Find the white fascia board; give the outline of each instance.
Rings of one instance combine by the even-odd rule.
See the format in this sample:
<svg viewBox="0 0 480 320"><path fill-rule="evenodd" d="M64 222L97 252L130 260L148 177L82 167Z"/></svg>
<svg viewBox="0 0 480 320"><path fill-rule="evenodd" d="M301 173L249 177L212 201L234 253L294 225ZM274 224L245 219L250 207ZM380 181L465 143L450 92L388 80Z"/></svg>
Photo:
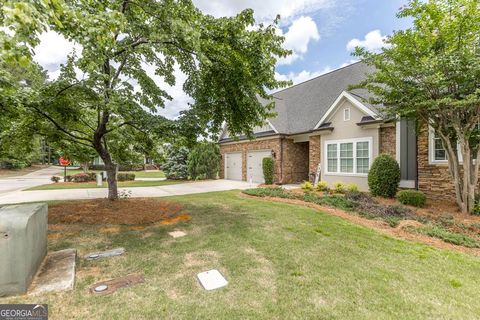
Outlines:
<svg viewBox="0 0 480 320"><path fill-rule="evenodd" d="M273 131L274 129L274 132L278 134L279 133L277 129L276 129L270 121L270 120L267 119L266 121L268 124L272 129Z"/></svg>
<svg viewBox="0 0 480 320"><path fill-rule="evenodd" d="M314 128L314 129L318 129L335 110L337 106L341 103L342 99L346 99L363 112L368 115L371 116L376 119L379 117L371 110L349 93L345 91L343 91L337 98Z"/></svg>

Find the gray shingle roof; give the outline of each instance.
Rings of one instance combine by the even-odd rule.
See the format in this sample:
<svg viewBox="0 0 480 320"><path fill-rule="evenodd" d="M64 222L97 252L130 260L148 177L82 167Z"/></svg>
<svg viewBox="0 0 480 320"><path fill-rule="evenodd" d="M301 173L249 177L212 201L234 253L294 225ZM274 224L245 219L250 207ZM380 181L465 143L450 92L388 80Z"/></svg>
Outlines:
<svg viewBox="0 0 480 320"><path fill-rule="evenodd" d="M291 134L313 130L316 125L342 92L347 90L350 85L354 85L364 80L367 74L373 72L374 69L362 62L358 62L344 67L272 94L275 104L275 110L278 116L269 120L280 133L287 134ZM362 103L376 113L378 113L378 108L361 100L369 97L368 91L360 89L356 89L351 91Z"/></svg>

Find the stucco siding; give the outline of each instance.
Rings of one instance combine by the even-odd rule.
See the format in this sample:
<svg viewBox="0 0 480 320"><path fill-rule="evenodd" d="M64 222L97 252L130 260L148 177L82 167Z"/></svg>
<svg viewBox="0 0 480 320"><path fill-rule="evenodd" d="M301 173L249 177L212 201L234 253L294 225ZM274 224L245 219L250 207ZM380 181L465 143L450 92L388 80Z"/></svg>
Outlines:
<svg viewBox="0 0 480 320"><path fill-rule="evenodd" d="M345 140L350 139L355 139L364 138L371 141L371 150L370 165L375 157L377 157L379 153L379 128L364 128L357 125L365 114L347 100L342 101L335 111L326 122L331 122L331 126L335 129L329 134L321 135L321 143L322 179L330 185L338 181L349 184L353 183L357 184L362 191L368 191L368 184L367 175L346 174L338 173L327 173L326 146L328 142ZM350 120L344 121L344 108L350 108Z"/></svg>

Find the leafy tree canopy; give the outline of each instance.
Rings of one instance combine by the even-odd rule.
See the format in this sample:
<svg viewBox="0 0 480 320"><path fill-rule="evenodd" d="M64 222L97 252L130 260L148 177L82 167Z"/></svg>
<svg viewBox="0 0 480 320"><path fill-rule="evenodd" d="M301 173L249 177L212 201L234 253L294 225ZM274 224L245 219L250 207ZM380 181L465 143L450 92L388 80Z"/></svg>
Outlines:
<svg viewBox="0 0 480 320"><path fill-rule="evenodd" d="M398 12L398 18L413 17L413 27L403 31L398 31L387 38L386 45L379 55L358 47L355 54L377 68L360 87L364 87L374 94L370 102L385 105L384 112L393 117L401 116L415 118L433 127L447 149L450 172L454 180L458 203L464 212L470 212L473 207L475 190L478 184L479 161L473 161L480 158L479 138L480 134L478 127L480 120L480 3L476 0L430 0L426 1L412 0ZM459 153L463 156L463 166L460 160Z"/></svg>
<svg viewBox="0 0 480 320"><path fill-rule="evenodd" d="M37 123L38 130L52 139L56 137L87 147L93 148L103 160L109 173L109 198L117 198L114 160L119 162L130 146L137 143L148 149L153 137L176 137L189 121L195 123L188 128L216 134L225 121L233 134L250 132L255 125L259 125L269 116L272 105L265 107L258 102L258 96L268 98L268 91L288 84L274 79L276 59L290 53L281 47L284 38L275 33L275 25L256 25L252 10L246 10L233 17L217 18L202 14L190 0L146 0L142 1L122 0L91 1L87 0L65 1L61 0L11 1L2 8L0 15L4 26L8 26L13 35L2 31L0 38L5 61L31 67L31 53L38 40L38 32L52 30L79 44L83 51L71 55L62 69L60 77L43 88L29 93L28 99L19 100L29 117L40 119ZM166 90L155 81L154 76L161 76L169 86L175 83L174 69L178 66L187 77L182 89L196 101L184 116L188 121L173 122L156 115L157 109L165 106L165 101L171 99Z"/></svg>

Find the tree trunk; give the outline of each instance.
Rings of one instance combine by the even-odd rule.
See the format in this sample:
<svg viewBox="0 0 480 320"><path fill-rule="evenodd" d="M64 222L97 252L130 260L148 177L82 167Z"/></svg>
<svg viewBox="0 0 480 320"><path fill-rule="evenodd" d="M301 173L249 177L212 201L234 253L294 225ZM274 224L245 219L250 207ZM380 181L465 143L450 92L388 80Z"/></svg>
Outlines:
<svg viewBox="0 0 480 320"><path fill-rule="evenodd" d="M85 174L86 172L87 174L89 167L89 166L88 162L84 162L83 164L82 162L82 168Z"/></svg>
<svg viewBox="0 0 480 320"><path fill-rule="evenodd" d="M117 174L117 166L112 160L110 156L108 155L109 156L104 159L102 158L103 162L104 160L105 168L107 173L108 193L108 199L111 200L117 200L118 198Z"/></svg>
<svg viewBox="0 0 480 320"><path fill-rule="evenodd" d="M117 165L113 161L107 147L106 141L103 140L103 138L98 138L99 135L94 137L94 141L93 145L100 157L103 161L105 166L105 171L107 172L108 194L108 200L118 200L117 171Z"/></svg>
<svg viewBox="0 0 480 320"><path fill-rule="evenodd" d="M454 141L452 141L445 135L438 131L444 145L448 154L448 160L449 170L453 178L456 196L456 201L463 214L464 213L470 213L473 211L475 204L475 191L478 184L479 173L478 175L479 166L472 160L472 155L470 143L459 134L459 150L462 155L463 164L460 164L457 148L454 148Z"/></svg>

